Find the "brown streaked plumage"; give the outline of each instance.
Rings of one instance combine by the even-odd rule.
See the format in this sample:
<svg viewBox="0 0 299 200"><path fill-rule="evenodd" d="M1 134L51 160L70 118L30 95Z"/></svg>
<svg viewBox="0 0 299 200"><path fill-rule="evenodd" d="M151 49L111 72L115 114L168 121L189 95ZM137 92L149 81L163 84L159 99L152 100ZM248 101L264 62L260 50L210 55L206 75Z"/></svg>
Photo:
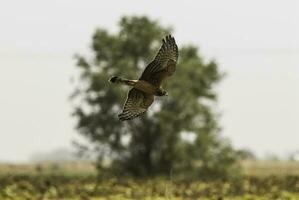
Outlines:
<svg viewBox="0 0 299 200"><path fill-rule="evenodd" d="M133 80L125 79L117 77L112 77L109 82L128 85L133 87L128 93L127 98L124 105L122 113L118 115L121 121L128 120L132 119L138 116L147 111L148 107L152 104L154 100L154 96L164 96L168 93L161 87L163 80L169 76L173 75L175 71L178 58L178 48L175 42L175 39L171 35L167 35L165 39L162 40L163 43L161 47L153 61L146 67L141 76L138 80Z"/></svg>

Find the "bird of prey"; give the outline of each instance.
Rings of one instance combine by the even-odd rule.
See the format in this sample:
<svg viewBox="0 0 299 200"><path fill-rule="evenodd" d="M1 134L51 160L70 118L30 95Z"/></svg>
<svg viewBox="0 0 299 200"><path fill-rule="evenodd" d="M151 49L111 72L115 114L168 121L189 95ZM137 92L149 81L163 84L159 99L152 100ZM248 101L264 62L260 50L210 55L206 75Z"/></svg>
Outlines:
<svg viewBox="0 0 299 200"><path fill-rule="evenodd" d="M162 41L163 43L153 61L149 63L138 80L132 80L121 78L116 76L112 77L109 81L116 84L121 84L130 86L134 87L128 92L127 98L124 104L122 113L118 115L120 121L130 120L142 114L147 111L148 107L152 104L154 100L154 96L166 96L167 92L161 87L163 80L169 76L173 75L175 71L178 58L178 48L176 44L175 39L171 35L167 35Z"/></svg>

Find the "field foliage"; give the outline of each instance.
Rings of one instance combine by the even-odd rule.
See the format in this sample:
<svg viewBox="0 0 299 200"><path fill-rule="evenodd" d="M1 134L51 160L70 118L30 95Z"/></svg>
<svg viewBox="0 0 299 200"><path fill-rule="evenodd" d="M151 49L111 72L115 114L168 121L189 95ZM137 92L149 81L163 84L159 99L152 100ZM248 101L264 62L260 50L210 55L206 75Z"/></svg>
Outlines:
<svg viewBox="0 0 299 200"><path fill-rule="evenodd" d="M299 199L299 176L293 172L288 175L285 170L271 169L270 165L263 165L268 167L261 168L261 163L257 163L258 168L254 169L252 162L246 169L248 173L243 178L227 181L201 181L197 179L191 180L175 177L159 177L143 179L107 177L101 176L96 176L88 165L78 166L72 171L65 171L66 167L56 168L50 165L42 170L36 166L23 166L19 169L15 166L16 173L6 167L6 173L1 173L0 182L0 199L15 200L33 200L37 199L52 200L60 199L71 200L86 200L90 199L99 200L121 200L136 199L161 200L165 199L183 200L188 199L193 200L200 199L198 200L213 199L218 200L222 199L243 200L263 200L270 199L295 200ZM276 174L269 174L272 170ZM265 175L262 175L262 168ZM84 172L84 166L87 168ZM278 173L281 170L282 174Z"/></svg>

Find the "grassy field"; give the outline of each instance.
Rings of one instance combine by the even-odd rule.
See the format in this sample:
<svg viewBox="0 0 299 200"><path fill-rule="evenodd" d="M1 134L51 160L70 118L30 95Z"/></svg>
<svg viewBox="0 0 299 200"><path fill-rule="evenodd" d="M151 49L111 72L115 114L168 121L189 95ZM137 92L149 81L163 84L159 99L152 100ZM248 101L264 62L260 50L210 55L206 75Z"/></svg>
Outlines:
<svg viewBox="0 0 299 200"><path fill-rule="evenodd" d="M203 200L210 199L221 200L219 199L228 200L262 200L266 199L299 200L299 162L246 162L242 163L245 173L244 178L228 182L224 181L217 181L205 182L196 180L190 181L173 178L134 179L130 178L111 178L97 177L93 166L89 163L67 163L62 165L46 163L35 165L24 165L20 166L8 165L2 165L0 168L0 199L11 200L26 200L43 199L54 200L58 199L73 200L86 200L90 199L97 200L117 200L134 199L138 200L142 199L155 200L171 199L178 200L193 200L198 199Z"/></svg>

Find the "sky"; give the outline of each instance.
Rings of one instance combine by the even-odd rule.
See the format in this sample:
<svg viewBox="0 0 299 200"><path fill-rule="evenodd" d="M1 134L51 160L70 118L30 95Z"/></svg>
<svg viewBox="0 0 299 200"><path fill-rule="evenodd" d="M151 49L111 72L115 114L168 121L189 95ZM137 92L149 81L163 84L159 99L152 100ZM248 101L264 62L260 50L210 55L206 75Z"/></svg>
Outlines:
<svg viewBox="0 0 299 200"><path fill-rule="evenodd" d="M299 0L253 0L249 1L229 0L223 1L219 0L179 1L168 0L160 1L132 0L128 1L70 0L32 0L22 1L13 0L9 1L0 1L0 136L0 161L17 162L27 162L32 154L53 151L58 148L72 148L71 141L75 139L82 140L75 129L75 119L71 117L72 108L68 98L75 87L69 79L76 73L74 55L78 53L86 55L90 54L91 36L97 27L105 28L111 31L117 31L117 23L122 15L146 15L166 26L172 26L175 30L173 34L178 44L192 44L198 46L201 54L206 60L215 59L224 73L228 74L217 88L220 96L216 110L221 113L220 124L222 128L221 135L228 138L236 148L248 148L260 156L271 153L283 156L299 149Z"/></svg>

